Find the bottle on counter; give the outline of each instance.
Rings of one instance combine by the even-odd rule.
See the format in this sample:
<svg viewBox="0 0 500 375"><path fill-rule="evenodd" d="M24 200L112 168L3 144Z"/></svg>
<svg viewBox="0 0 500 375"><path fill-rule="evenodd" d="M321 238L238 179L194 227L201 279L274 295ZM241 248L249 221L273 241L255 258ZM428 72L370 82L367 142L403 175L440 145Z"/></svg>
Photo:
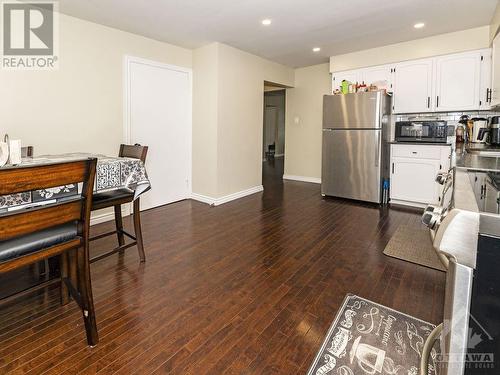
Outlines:
<svg viewBox="0 0 500 375"><path fill-rule="evenodd" d="M456 129L456 142L459 143L463 143L464 141L464 129L463 125L459 124Z"/></svg>

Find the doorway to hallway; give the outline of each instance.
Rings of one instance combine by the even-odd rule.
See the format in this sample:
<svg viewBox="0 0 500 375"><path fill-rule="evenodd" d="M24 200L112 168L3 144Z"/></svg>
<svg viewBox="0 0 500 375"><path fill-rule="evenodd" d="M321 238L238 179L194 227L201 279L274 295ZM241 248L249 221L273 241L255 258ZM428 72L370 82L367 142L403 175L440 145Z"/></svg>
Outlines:
<svg viewBox="0 0 500 375"><path fill-rule="evenodd" d="M265 86L264 96L263 137L263 153L262 151L263 160L271 160L269 159L284 157L285 147L285 117L286 95L286 91L284 88L280 88Z"/></svg>

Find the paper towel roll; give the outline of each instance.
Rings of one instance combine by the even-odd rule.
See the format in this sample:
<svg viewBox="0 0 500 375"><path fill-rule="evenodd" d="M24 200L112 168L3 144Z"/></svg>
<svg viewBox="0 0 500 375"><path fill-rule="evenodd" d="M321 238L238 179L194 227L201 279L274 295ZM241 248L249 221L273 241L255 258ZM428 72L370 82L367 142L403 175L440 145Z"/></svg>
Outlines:
<svg viewBox="0 0 500 375"><path fill-rule="evenodd" d="M15 165L20 164L22 160L21 155L22 157L21 148L21 141L19 140L9 140L9 164Z"/></svg>
<svg viewBox="0 0 500 375"><path fill-rule="evenodd" d="M0 142L0 167L4 166L7 162L9 158L9 148L7 143L5 142Z"/></svg>

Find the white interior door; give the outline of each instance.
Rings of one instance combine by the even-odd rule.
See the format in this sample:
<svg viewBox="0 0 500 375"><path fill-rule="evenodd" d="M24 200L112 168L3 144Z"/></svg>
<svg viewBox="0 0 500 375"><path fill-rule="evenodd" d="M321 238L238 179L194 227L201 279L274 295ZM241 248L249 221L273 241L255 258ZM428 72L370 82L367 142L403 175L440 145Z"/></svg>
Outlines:
<svg viewBox="0 0 500 375"><path fill-rule="evenodd" d="M138 143L149 146L146 164L146 169L152 185L152 189L141 197L141 209L147 209L185 199L190 197L191 182L191 74L189 70L133 58L127 58L127 98L129 143Z"/></svg>

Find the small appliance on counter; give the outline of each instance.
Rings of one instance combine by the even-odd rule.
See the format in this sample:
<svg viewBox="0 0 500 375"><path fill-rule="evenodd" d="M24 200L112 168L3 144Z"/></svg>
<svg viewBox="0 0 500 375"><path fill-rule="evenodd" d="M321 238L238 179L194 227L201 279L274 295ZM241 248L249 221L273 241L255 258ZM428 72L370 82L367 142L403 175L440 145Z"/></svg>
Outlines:
<svg viewBox="0 0 500 375"><path fill-rule="evenodd" d="M488 129L488 119L486 118L473 118L471 119L472 123L472 138L469 140L473 143L485 143L486 141L483 136L484 132Z"/></svg>
<svg viewBox="0 0 500 375"><path fill-rule="evenodd" d="M478 136L482 141L487 134L487 138L485 140L486 143L492 145L496 145L494 146L500 145L500 116L493 116L490 120L490 124L488 128L487 129L483 129L479 132Z"/></svg>
<svg viewBox="0 0 500 375"><path fill-rule="evenodd" d="M431 143L444 143L442 144L452 143L455 133L453 126L448 126L446 121L438 120L417 120L413 121L399 121L395 123L395 142L408 142Z"/></svg>

